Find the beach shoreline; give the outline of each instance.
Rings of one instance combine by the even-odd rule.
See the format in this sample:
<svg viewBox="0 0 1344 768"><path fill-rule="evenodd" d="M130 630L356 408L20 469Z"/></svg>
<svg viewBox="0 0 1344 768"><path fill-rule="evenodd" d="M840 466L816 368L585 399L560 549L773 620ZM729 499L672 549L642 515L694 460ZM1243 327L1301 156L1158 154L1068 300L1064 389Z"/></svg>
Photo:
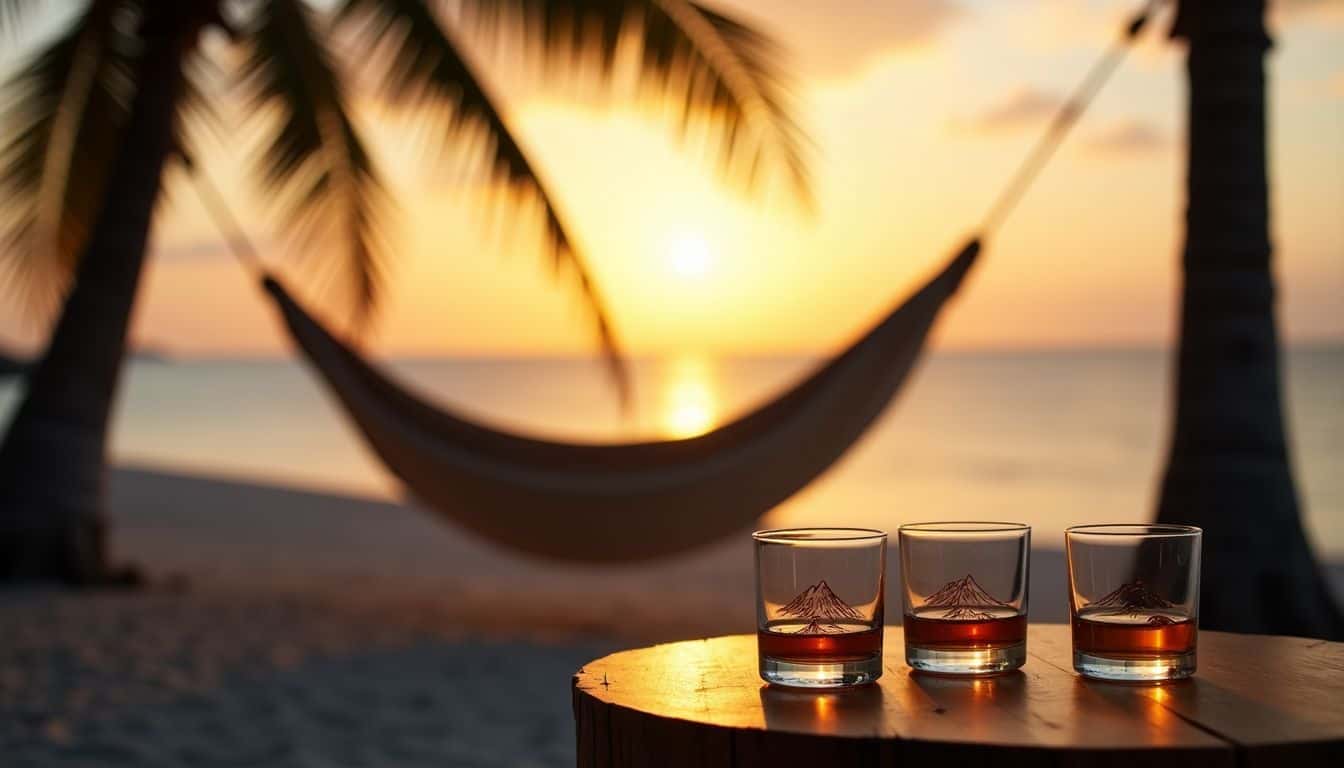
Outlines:
<svg viewBox="0 0 1344 768"><path fill-rule="evenodd" d="M206 476L138 466L117 468L110 479L113 559L142 567L153 582L183 581L198 589L307 595L359 605L396 606L466 630L523 637L601 637L632 642L660 642L754 630L751 528L702 550L647 563L590 565L554 562L507 552L411 503L302 489L258 481ZM1065 559L1061 548L1037 539L1033 545L1029 605L1033 621L1062 622L1068 619ZM893 534L888 557L888 621L899 612L899 571ZM1344 563L1331 563L1326 572L1338 595L1344 593Z"/></svg>
<svg viewBox="0 0 1344 768"><path fill-rule="evenodd" d="M552 564L503 552L409 504L142 467L120 467L110 477L113 558L140 567L149 579L146 588L73 592L44 587L0 591L0 743L8 766L141 766L194 764L564 766L574 760L569 677L587 661L624 647L754 630L751 542L746 532L702 551L650 564L596 567ZM1033 549L1030 608L1033 623L1066 620L1063 554L1057 549ZM895 559L889 559L887 623L900 621ZM1337 590L1344 585L1344 567L1329 569Z"/></svg>

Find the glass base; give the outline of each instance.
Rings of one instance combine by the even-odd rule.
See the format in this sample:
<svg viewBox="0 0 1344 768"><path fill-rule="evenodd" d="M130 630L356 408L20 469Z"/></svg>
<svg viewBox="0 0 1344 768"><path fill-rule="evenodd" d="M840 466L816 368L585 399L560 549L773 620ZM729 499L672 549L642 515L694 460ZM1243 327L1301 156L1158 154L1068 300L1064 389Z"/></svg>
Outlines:
<svg viewBox="0 0 1344 768"><path fill-rule="evenodd" d="M1089 678L1113 681L1138 682L1157 682L1183 679L1192 676L1196 670L1196 655L1194 651L1184 653L1163 655L1159 657L1127 657L1099 655L1075 650L1073 656L1073 664L1076 671Z"/></svg>
<svg viewBox="0 0 1344 768"><path fill-rule="evenodd" d="M783 659L762 655L759 662L760 677L771 684L803 688L836 688L860 685L876 681L882 675L882 658L880 653L863 659L829 662L806 662Z"/></svg>
<svg viewBox="0 0 1344 768"><path fill-rule="evenodd" d="M1026 642L995 648L974 648L958 649L936 648L906 644L906 660L908 665L917 671L948 675L986 675L1006 672L1020 668L1026 661Z"/></svg>

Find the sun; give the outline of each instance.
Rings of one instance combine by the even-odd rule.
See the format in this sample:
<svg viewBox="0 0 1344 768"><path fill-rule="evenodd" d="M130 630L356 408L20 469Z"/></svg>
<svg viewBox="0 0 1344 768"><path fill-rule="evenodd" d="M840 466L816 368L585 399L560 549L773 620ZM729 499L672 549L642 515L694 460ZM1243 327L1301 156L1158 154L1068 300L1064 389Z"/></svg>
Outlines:
<svg viewBox="0 0 1344 768"><path fill-rule="evenodd" d="M707 275L712 265L712 255L708 244L704 238L697 234L689 233L682 233L670 239L666 248L667 262L673 273L685 278L700 278Z"/></svg>

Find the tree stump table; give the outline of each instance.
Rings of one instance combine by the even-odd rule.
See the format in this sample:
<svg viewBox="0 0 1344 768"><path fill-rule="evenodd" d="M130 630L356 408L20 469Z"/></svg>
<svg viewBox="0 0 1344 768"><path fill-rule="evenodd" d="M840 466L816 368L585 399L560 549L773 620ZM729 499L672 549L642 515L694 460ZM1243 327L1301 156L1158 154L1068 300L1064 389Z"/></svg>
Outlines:
<svg viewBox="0 0 1344 768"><path fill-rule="evenodd" d="M872 766L966 764L1021 765L1228 766L1344 765L1344 644L1297 638L1200 632L1196 678L1157 686L1086 681L1072 671L1069 627L1062 625L1032 625L1029 630L1027 663L1020 671L989 678L946 678L913 673L904 663L902 629L885 628L884 675L877 684L831 692L815 692L767 686L758 678L756 636L742 635L675 643L616 653L588 664L573 677L573 695L579 766Z"/></svg>

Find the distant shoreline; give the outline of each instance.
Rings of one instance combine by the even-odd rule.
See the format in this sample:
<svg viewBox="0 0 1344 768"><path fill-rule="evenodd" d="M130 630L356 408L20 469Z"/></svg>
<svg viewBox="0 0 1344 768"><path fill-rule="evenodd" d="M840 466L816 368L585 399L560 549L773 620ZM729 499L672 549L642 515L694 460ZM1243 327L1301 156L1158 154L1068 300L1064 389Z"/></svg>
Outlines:
<svg viewBox="0 0 1344 768"><path fill-rule="evenodd" d="M1135 354L1142 355L1174 352L1174 346L1166 343L1122 344L988 347L933 347L929 351L930 356L956 358L962 357L991 358L1020 356L1035 357L1063 357L1093 354ZM464 351L435 353L405 352L381 354L374 350L371 357L382 362L405 363L443 362L492 363L577 362L597 360L596 352L577 350L570 352L544 353L511 352L493 353ZM161 355L149 350L144 361L132 357L132 362L149 362L165 359L175 363L218 363L241 364L282 362L299 360L298 355L289 350L273 352L203 353L175 349L171 355ZM838 350L802 350L796 351L739 352L709 352L695 356L723 360L752 361L804 361L825 359ZM1300 352L1344 352L1344 338L1336 339L1313 339L1283 344L1283 349ZM654 362L683 357L689 353L670 351L633 354L628 359L633 362Z"/></svg>
<svg viewBox="0 0 1344 768"><path fill-rule="evenodd" d="M0 349L0 375L12 375L25 372L33 363L33 357L17 355L8 350ZM131 351L128 362L135 363L166 364L178 360L175 356L157 348L144 348ZM213 358L200 358L206 360Z"/></svg>

